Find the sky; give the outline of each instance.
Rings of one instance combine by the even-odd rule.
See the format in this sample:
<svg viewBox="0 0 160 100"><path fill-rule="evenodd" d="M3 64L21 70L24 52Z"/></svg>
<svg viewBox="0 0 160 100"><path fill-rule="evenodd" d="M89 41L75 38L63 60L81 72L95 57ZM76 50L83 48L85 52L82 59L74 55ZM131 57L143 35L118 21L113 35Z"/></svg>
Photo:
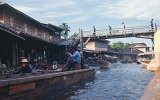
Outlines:
<svg viewBox="0 0 160 100"><path fill-rule="evenodd" d="M159 15L160 7L160 1L158 0L4 0L4 2L23 12L24 13L37 20L44 23L50 23L58 26L62 23L68 23L68 24L71 29L70 35L78 31L79 28L85 31L89 30L93 30L93 26L95 26L97 30L106 29L108 29L109 24L112 28L122 28L122 22L124 22L126 26L126 27L143 26L151 25L150 24L151 19L154 19L154 23L155 21L159 26L160 24L160 13ZM127 43L131 43L144 42L149 46L151 46L151 40L147 39L138 38L123 38L121 39L110 39L111 43L115 42L120 41Z"/></svg>

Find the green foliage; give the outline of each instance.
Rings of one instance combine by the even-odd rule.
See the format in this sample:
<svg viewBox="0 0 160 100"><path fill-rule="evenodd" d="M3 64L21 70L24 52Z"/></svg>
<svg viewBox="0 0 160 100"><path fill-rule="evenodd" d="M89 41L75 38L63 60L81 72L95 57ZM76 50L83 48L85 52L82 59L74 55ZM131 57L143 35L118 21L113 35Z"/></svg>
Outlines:
<svg viewBox="0 0 160 100"><path fill-rule="evenodd" d="M130 44L128 43L123 43L119 41L120 42L116 42L109 46L116 51L120 51L124 48L129 48Z"/></svg>
<svg viewBox="0 0 160 100"><path fill-rule="evenodd" d="M129 43L125 43L123 47L124 48L129 48L130 46L130 44Z"/></svg>
<svg viewBox="0 0 160 100"><path fill-rule="evenodd" d="M75 32L74 34L70 36L71 37L69 38L73 40L78 38L78 33Z"/></svg>
<svg viewBox="0 0 160 100"><path fill-rule="evenodd" d="M69 31L70 33L70 28L67 23L61 23L63 24L59 26L63 29L63 30L61 34L61 36L65 39L69 38L68 37Z"/></svg>

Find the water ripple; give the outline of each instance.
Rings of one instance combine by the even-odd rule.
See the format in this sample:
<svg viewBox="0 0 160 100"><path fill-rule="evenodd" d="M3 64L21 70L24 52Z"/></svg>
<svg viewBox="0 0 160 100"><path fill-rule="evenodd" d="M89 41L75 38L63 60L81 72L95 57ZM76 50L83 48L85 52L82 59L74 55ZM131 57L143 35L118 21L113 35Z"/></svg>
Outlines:
<svg viewBox="0 0 160 100"><path fill-rule="evenodd" d="M142 96L147 85L153 76L153 73L151 73L147 71L140 66L136 64L113 64L110 69L106 70L97 70L96 74L96 78L94 81L90 82L88 82L82 85L78 85L77 89L76 87L75 87L70 90L59 99L60 100L139 100L141 96Z"/></svg>

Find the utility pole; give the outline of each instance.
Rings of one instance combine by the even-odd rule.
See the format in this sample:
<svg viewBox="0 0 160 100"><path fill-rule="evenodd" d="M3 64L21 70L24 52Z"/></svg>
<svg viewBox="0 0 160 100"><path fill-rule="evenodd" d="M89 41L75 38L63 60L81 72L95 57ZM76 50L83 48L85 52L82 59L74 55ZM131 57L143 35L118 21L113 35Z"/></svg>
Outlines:
<svg viewBox="0 0 160 100"><path fill-rule="evenodd" d="M81 53L83 57L83 32L81 28L80 31L80 40L81 52Z"/></svg>

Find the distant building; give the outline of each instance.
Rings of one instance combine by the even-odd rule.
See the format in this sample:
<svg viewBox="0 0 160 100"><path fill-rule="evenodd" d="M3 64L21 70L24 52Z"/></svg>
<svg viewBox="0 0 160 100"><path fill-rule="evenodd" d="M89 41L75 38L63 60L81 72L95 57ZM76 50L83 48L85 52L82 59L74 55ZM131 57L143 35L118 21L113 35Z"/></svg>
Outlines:
<svg viewBox="0 0 160 100"><path fill-rule="evenodd" d="M86 51L99 52L106 52L108 47L109 41L108 40L96 39L90 39L84 48Z"/></svg>
<svg viewBox="0 0 160 100"><path fill-rule="evenodd" d="M146 52L149 51L149 47L146 47L148 46L144 43L133 43L131 46L132 49L134 50L138 50L142 52Z"/></svg>

